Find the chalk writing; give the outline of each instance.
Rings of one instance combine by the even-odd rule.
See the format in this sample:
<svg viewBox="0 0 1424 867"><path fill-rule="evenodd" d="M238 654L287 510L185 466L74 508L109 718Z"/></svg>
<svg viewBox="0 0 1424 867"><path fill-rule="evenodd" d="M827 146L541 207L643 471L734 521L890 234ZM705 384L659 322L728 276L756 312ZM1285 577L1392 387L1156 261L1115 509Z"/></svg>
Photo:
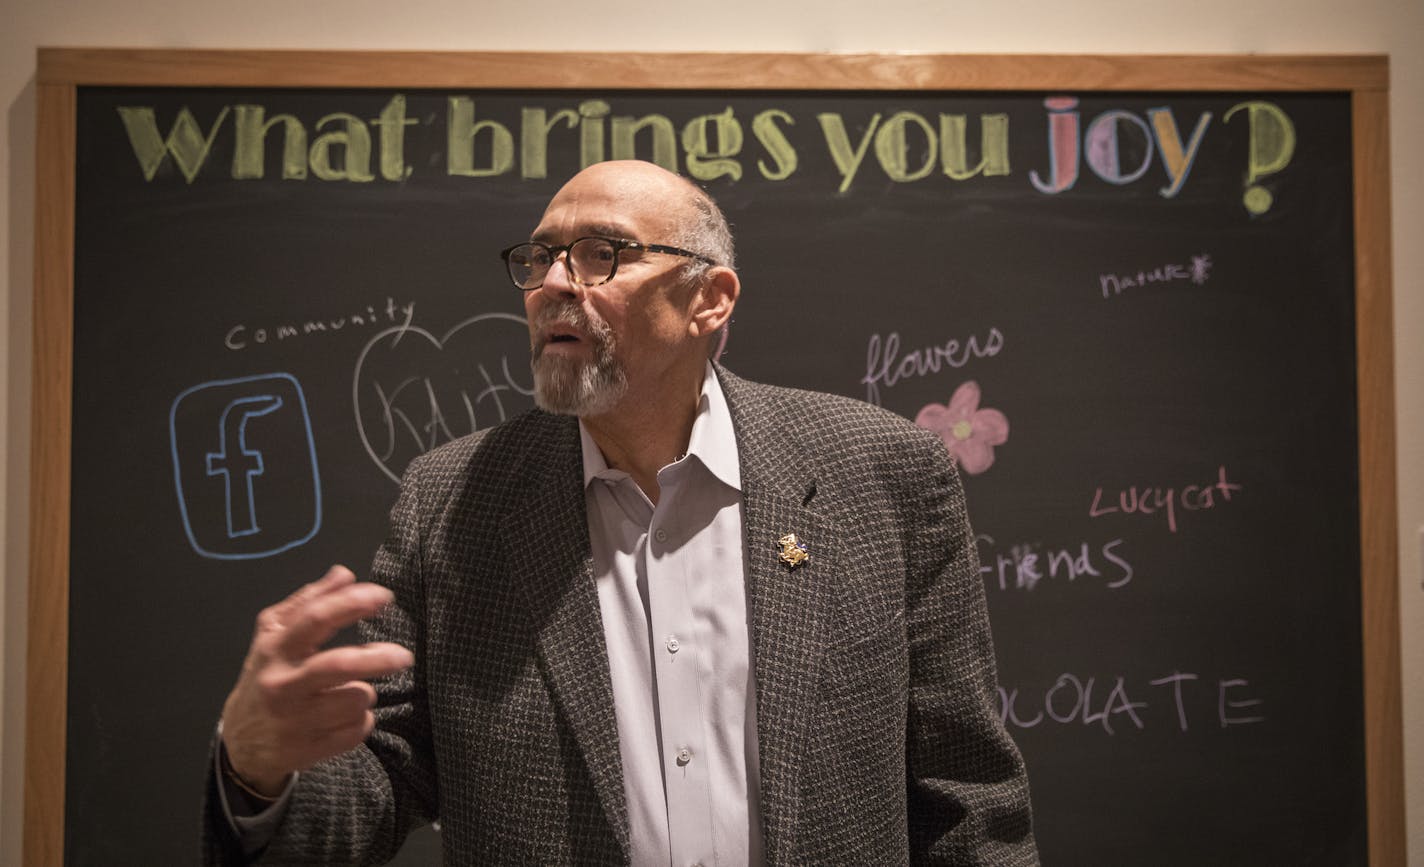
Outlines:
<svg viewBox="0 0 1424 867"><path fill-rule="evenodd" d="M1250 687L1247 680L1238 678L1220 681L1218 693L1218 718L1223 728L1235 725L1245 725L1263 722L1266 718L1253 711L1248 715L1239 715L1238 712L1246 708L1256 708L1263 704L1262 699L1236 698L1228 698L1228 691Z"/></svg>
<svg viewBox="0 0 1424 867"><path fill-rule="evenodd" d="M1235 105L1225 113L1223 120L1227 123L1242 108L1246 108L1250 135L1249 156L1245 182L1247 187L1243 195L1243 204L1252 215L1264 214L1273 205L1273 195L1263 186L1256 183L1261 178L1282 171L1289 163L1293 155L1296 142L1294 126L1289 117L1277 105L1262 101L1249 101Z"/></svg>
<svg viewBox="0 0 1424 867"><path fill-rule="evenodd" d="M264 452L249 448L247 432L249 422L280 409L283 404L282 398L274 394L258 394L233 399L223 410L218 425L217 451L204 454L207 476L221 476L224 483L227 536L232 538L260 533L256 514L256 504L253 489L254 478L265 474Z"/></svg>
<svg viewBox="0 0 1424 867"><path fill-rule="evenodd" d="M866 124L857 142L853 146L840 113L829 112L816 115L830 154L842 179L838 192L844 193L849 189L873 140L877 163L888 179L900 183L920 180L930 175L938 162L944 175L954 180L964 180L980 174L986 177L1009 175L1010 171L1008 151L1008 116L1004 114L981 115L981 160L973 170L967 167L967 118L963 115L939 114L937 130L925 117L911 111L898 111L881 123L881 113L874 114ZM910 130L924 143L922 147L912 150ZM911 153L917 154L918 166L911 162Z"/></svg>
<svg viewBox="0 0 1424 867"><path fill-rule="evenodd" d="M1149 269L1124 274L1118 273L1099 274L1099 283L1103 298L1107 299L1121 294L1124 290L1142 287L1158 283L1168 283L1174 281L1189 281L1196 285L1202 285L1208 280L1212 262L1207 254L1191 256L1188 264L1168 263Z"/></svg>
<svg viewBox="0 0 1424 867"><path fill-rule="evenodd" d="M1134 568L1121 550L1124 540L1119 538L1095 545L1085 542L1064 546L1050 546L1039 543L1019 543L1003 548L988 534L979 534L976 540L980 546L980 572L990 584L1003 592L1011 589L1032 591L1044 578L1071 582L1084 578L1084 587L1090 582L1114 590L1126 586L1135 576Z"/></svg>
<svg viewBox="0 0 1424 867"><path fill-rule="evenodd" d="M993 182L1012 176L1009 114L1001 112L822 110L810 121L774 105L741 115L730 105L689 116L620 112L614 100L595 96L561 103L516 106L463 94L443 95L444 111L410 111L405 93L392 93L374 118L337 110L315 118L269 112L263 104L233 103L200 118L186 106L161 121L154 106L125 105L116 109L142 178L149 183L178 174L190 185L200 177L224 174L235 180L283 179L355 183L404 182L420 167L441 168L447 176L474 180L512 175L530 181L549 177L551 153L576 153L579 168L609 159L643 158L700 181L785 181L809 160L830 161L836 193L848 193L856 183ZM1147 179L1155 162L1160 164L1158 195L1169 200L1183 189L1199 156L1214 113L1200 112L1187 134L1170 105L1150 108L1140 114L1114 107L1082 123L1076 96L1060 94L1045 98L1048 168L1028 172L1028 182L1045 195L1060 196L1077 186L1082 164L1109 186L1127 186ZM1269 210L1274 198L1260 181L1287 168L1295 148L1295 132L1290 118L1275 104L1255 99L1232 106L1224 121L1244 109L1250 121L1244 204L1253 216ZM410 128L442 125L444 152L438 153L440 135L414 137L420 148L437 152L411 154ZM276 171L267 165L268 141L280 138L281 166ZM214 165L214 153L232 153L227 166ZM805 141L819 131L820 143ZM232 145L214 146L228 136Z"/></svg>
<svg viewBox="0 0 1424 867"><path fill-rule="evenodd" d="M1228 481L1224 465L1219 467L1217 480L1204 484L1193 484L1180 488L1142 487L1130 486L1104 501L1102 487L1095 488L1088 516L1095 518L1114 513L1151 515L1159 512L1166 521L1170 531L1174 533L1178 530L1178 507L1190 511L1210 510L1231 501L1234 494L1243 490L1241 485Z"/></svg>
<svg viewBox="0 0 1424 867"><path fill-rule="evenodd" d="M257 179L265 176L265 140L272 128L280 125L284 132L282 179L305 180L309 171L320 180L370 182L376 178L371 169L372 137L366 122L347 112L334 112L315 121L314 130L321 132L307 147L308 129L294 114L280 114L268 119L263 106L245 104L223 107L206 132L186 106L180 110L166 138L160 133L154 109L143 106L118 107L118 112L146 181L152 181L167 157L171 157L189 184L195 180L211 152L215 139L229 116L234 116L234 146L230 174L233 179ZM404 158L404 129L419 122L405 116L406 98L396 93L370 125L380 129L379 168L382 180L400 182L414 171Z"/></svg>
<svg viewBox="0 0 1424 867"><path fill-rule="evenodd" d="M1175 197L1187 179L1212 116L1209 111L1201 114L1187 143L1183 145L1174 114L1169 107L1147 109L1147 120L1125 110L1113 109L1097 115L1082 134L1082 157L1097 177L1113 185L1126 185L1141 179L1150 168L1155 149L1160 156L1168 183L1157 191L1164 198ZM1045 178L1036 171L1030 172L1030 182L1042 193L1056 195L1073 188L1078 181L1080 160L1078 99L1070 96L1050 96L1043 101L1049 112L1048 134L1049 170ZM1121 139L1125 134L1138 139L1137 148L1141 155L1137 165L1124 166Z"/></svg>
<svg viewBox="0 0 1424 867"><path fill-rule="evenodd" d="M1004 336L999 329L991 327L983 338L972 335L962 339L948 339L944 343L914 349L900 356L901 339L898 332L892 332L883 338L877 333L870 336L867 347L866 372L860 383L866 387L866 401L877 405L881 403L881 387L890 388L903 379L921 377L938 372L943 368L959 369L973 359L997 356L1004 347Z"/></svg>
<svg viewBox="0 0 1424 867"><path fill-rule="evenodd" d="M212 559L237 560L268 557L307 543L319 531L322 520L322 498L311 422L302 390L296 378L284 372L206 382L187 388L175 398L169 413L170 449L181 520L190 545L198 555Z"/></svg>
<svg viewBox="0 0 1424 867"><path fill-rule="evenodd" d="M1047 689L997 686L1000 720L1012 729L1032 729L1044 723L1101 727L1103 732L1112 736L1129 727L1141 731L1151 723L1173 725L1182 733L1190 731L1194 722L1200 726L1203 720L1222 729L1263 723L1267 720L1260 710L1264 700L1248 697L1249 682L1241 678L1220 678L1212 688L1195 673L1177 671L1129 687L1127 677L1119 675L1104 678L1105 688L1099 689L1098 677L1062 673ZM1151 714L1149 696L1163 712Z"/></svg>
<svg viewBox="0 0 1424 867"><path fill-rule="evenodd" d="M409 461L440 444L506 420L532 406L533 387L529 366L529 340L526 320L513 314L485 313L460 322L439 338L422 328L409 325L391 326L372 337L358 356L353 377L353 403L360 439L369 456L390 479L397 481Z"/></svg>
<svg viewBox="0 0 1424 867"><path fill-rule="evenodd" d="M270 323L261 326L242 323L231 326L224 335L224 347L237 352L257 345L280 342L314 334L334 334L348 327L352 329L399 322L403 328L409 327L414 313L414 302L399 304L392 297L387 297L385 305L381 308L371 305L356 311L332 317L307 319L300 322Z"/></svg>

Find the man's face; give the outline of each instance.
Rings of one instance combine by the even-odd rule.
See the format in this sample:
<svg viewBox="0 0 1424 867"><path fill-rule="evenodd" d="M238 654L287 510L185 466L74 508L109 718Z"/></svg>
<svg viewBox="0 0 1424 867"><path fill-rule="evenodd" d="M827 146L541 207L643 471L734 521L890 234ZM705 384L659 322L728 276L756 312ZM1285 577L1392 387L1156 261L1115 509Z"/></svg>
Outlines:
<svg viewBox="0 0 1424 867"><path fill-rule="evenodd" d="M595 287L578 284L568 272L566 256L557 260L547 275L541 288L525 293L537 403L547 411L588 416L610 412L628 391L655 381L689 352L700 352L689 334L688 290L677 278L683 258L628 250L621 253L614 278ZM597 164L574 177L552 200L530 240L561 246L588 235L668 244L674 239L679 217L689 206L682 188L651 166L635 164Z"/></svg>

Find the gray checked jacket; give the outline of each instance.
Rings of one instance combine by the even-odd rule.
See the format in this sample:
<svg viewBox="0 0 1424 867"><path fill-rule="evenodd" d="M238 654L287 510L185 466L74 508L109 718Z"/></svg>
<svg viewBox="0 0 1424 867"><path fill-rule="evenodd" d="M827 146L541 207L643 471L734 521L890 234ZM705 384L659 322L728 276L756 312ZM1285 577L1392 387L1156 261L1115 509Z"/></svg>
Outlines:
<svg viewBox="0 0 1424 867"><path fill-rule="evenodd" d="M844 398L750 383L718 367L741 453L751 643L755 662L763 830L768 863L776 865L1037 864L1025 767L995 712L996 675L982 581L958 473L940 441L889 412ZM439 817L447 864L622 864L628 861L628 834L611 685L586 526L579 433L575 419L534 412L427 453L410 466L371 577L395 590L396 603L362 630L364 639L398 641L415 651L415 668L378 683L378 726L363 746L302 773L284 819L260 862L277 864L375 864L391 858L411 828ZM241 855L221 812L209 772L203 851L208 864L239 864ZM793 571L780 561L777 540L791 531L806 543L811 559Z"/></svg>

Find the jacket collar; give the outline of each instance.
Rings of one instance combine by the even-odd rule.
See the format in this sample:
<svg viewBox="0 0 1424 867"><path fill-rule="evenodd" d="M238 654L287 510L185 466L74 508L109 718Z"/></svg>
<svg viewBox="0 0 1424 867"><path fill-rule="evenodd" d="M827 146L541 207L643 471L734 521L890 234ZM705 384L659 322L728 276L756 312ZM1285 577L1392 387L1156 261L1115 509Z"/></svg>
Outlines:
<svg viewBox="0 0 1424 867"><path fill-rule="evenodd" d="M707 366L698 404L685 454L698 459L713 476L731 488L740 490L740 473L736 437L725 396L711 362ZM580 419L578 423L581 447L583 483L586 489L593 479L609 472L608 464L586 424Z"/></svg>

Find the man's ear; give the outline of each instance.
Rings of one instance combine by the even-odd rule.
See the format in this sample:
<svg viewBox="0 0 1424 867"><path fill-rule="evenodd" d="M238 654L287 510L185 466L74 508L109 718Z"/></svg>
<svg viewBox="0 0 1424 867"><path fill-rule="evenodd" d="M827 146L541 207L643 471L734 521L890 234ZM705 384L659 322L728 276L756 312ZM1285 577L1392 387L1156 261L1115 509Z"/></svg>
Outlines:
<svg viewBox="0 0 1424 867"><path fill-rule="evenodd" d="M740 292L740 282L735 270L722 266L712 266L704 275L694 299L693 314L688 326L690 336L697 338L713 334L729 321Z"/></svg>

